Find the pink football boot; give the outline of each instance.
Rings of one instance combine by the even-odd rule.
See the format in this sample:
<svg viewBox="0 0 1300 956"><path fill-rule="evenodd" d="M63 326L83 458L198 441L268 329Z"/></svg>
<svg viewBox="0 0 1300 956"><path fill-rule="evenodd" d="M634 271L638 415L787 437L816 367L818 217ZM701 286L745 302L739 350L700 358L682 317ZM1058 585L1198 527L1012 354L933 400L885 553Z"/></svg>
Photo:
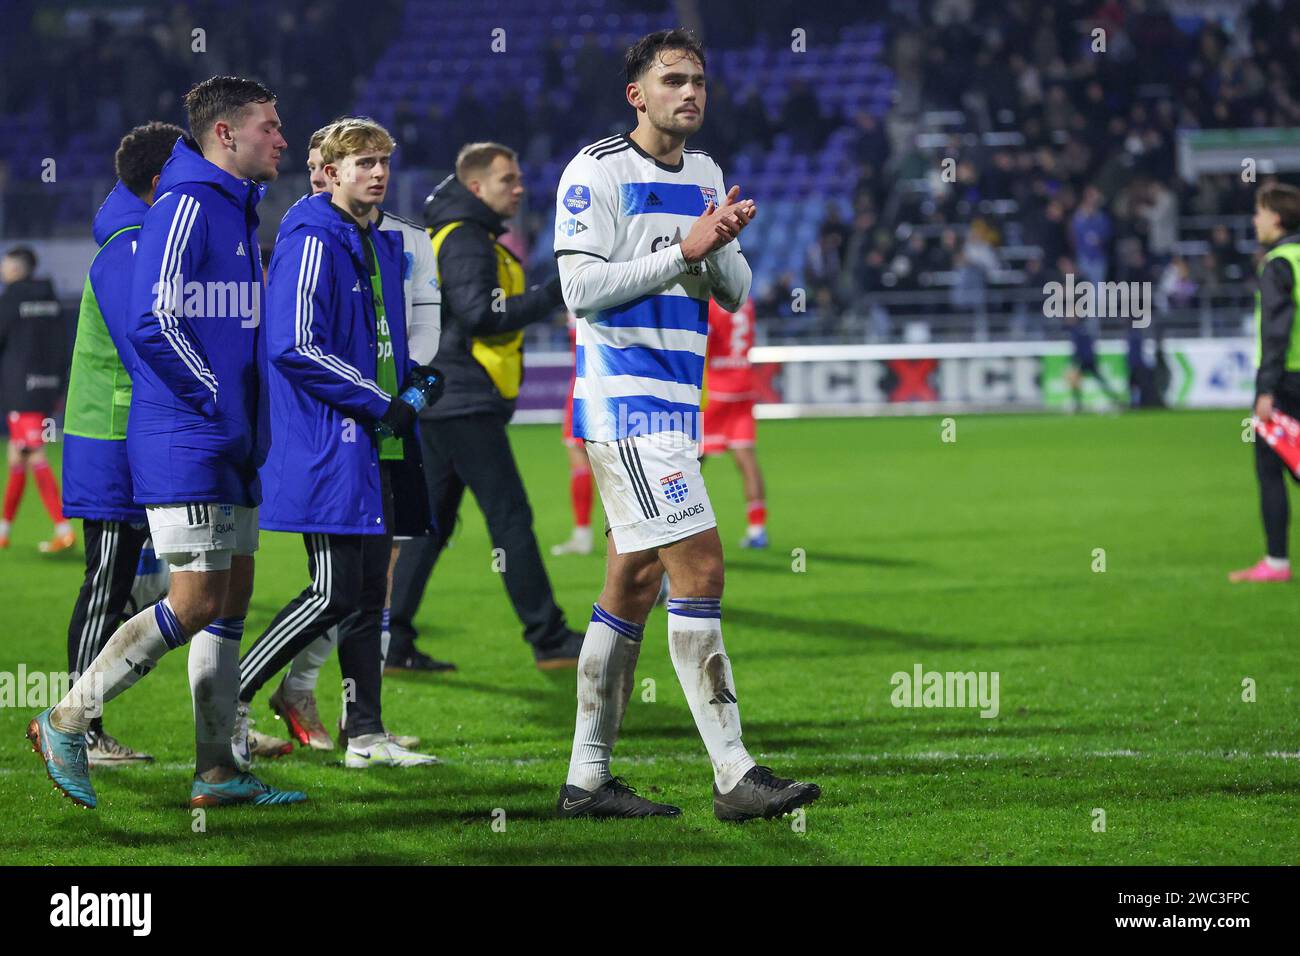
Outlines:
<svg viewBox="0 0 1300 956"><path fill-rule="evenodd" d="M1292 576L1290 568L1282 569L1277 569L1270 566L1266 559L1261 559L1258 563L1249 568L1229 573L1229 580L1234 583L1245 582L1289 582Z"/></svg>

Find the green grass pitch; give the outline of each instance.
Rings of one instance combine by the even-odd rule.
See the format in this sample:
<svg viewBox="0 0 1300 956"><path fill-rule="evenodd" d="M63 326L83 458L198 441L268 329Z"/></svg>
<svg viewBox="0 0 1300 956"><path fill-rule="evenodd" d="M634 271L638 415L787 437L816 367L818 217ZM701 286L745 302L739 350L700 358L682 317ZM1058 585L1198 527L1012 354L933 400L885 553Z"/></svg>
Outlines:
<svg viewBox="0 0 1300 956"><path fill-rule="evenodd" d="M467 501L454 545L437 569L419 620L426 650L459 663L458 674L387 678L383 702L390 730L421 735L443 765L409 770L346 771L339 755L303 752L257 765L269 783L308 790L312 802L296 808L210 810L199 833L187 808L193 728L184 654L176 653L107 710L108 729L158 757L157 765L95 773L100 809L83 812L56 795L23 735L32 707L0 708L0 863L71 864L607 863L1274 864L1300 860L1300 636L1294 586L1229 586L1224 573L1257 559L1262 548L1251 459L1237 411L1100 416L956 416L956 442L942 442L939 418L762 422L759 455L767 474L772 549L754 553L735 548L745 521L737 472L727 460L705 469L729 559L723 622L748 746L760 761L824 787L804 819L725 825L712 819L709 766L668 658L663 609L652 613L614 770L643 792L685 808L678 821L557 821L550 815L566 770L575 708L574 673L535 670L496 574L480 512ZM0 671L64 669L67 618L80 575L81 554L41 557L34 544L49 528L30 489L9 552L0 553ZM556 426L512 430L544 549L568 534L567 467ZM906 709L891 705L891 674L924 670L999 672L999 716L986 720L974 709ZM300 537L264 533L248 641L307 580ZM547 559L558 599L581 629L602 581L602 557ZM338 665L331 661L322 678L321 709L328 723L337 718ZM261 730L277 731L266 690L253 708ZM792 571L800 548L807 568Z"/></svg>

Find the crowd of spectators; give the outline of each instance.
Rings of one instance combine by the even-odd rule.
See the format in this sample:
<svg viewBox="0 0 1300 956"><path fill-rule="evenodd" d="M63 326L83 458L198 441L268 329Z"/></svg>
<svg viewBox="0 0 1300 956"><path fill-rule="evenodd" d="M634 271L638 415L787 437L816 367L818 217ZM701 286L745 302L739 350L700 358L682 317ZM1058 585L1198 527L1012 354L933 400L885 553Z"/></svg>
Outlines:
<svg viewBox="0 0 1300 956"><path fill-rule="evenodd" d="M890 321L915 313L971 314L979 333L992 289L1032 290L1059 276L1153 282L1161 304L1176 307L1249 279L1253 252L1248 229L1212 223L1190 243L1180 224L1187 217L1249 215L1255 186L1233 174L1203 175L1189 184L1176 175L1176 136L1180 128L1300 127L1300 0L1201 4L1198 17L1174 17L1166 0L893 0L875 12L885 22L896 96L888 116L828 117L806 82L793 82L774 100L761 75L711 78L706 128L694 143L728 167L736 154L770 150L779 132L813 152L847 123L851 131L851 214L831 203L798 272L782 274L761 288L760 314L794 318L797 288L822 329L844 332L868 317L868 330L888 334ZM402 0L372 0L361 18L342 0L315 0L263 9L213 0L181 0L155 16L42 6L35 0L12 0L0 46L6 63L0 113L17 114L43 101L56 147L74 135L99 135L108 156L120 130L147 119L180 117L179 99L194 75L194 56L203 56L203 75L222 72L253 74L273 86L299 134L353 107L360 87L401 24ZM626 127L620 43L592 32L575 47L560 35L543 51L541 86L512 103L470 85L453 102L398 103L394 122L403 167L449 168L461 142L499 138L505 114L527 170L553 161L577 142ZM831 34L860 15L844 8L767 0L763 18L754 17L747 0L687 1L673 8L701 31L708 46L787 42L794 26ZM630 10L665 12L664 0L610 0ZM520 230L529 234L550 225L542 203ZM194 28L220 23L197 54ZM927 292L913 304L895 304L890 293Z"/></svg>
<svg viewBox="0 0 1300 956"><path fill-rule="evenodd" d="M890 308L895 317L914 311L980 312L988 289L1001 285L1030 292L1069 272L1083 279L1153 282L1158 308L1178 307L1250 277L1253 245L1248 229L1213 225L1193 243L1180 233L1180 217L1249 216L1257 184L1233 174L1205 175L1188 184L1175 171L1178 129L1300 126L1300 4L1293 0L1258 0L1250 6L1220 5L1221 19L1175 21L1166 4L1152 0L1072 0L1048 5L1022 0L938 0L902 10L894 6L890 63L898 80L899 104L886 127L865 115L856 124L858 170L851 223L829 212L807 256L803 281L824 325L872 313L880 293L932 290L929 305ZM767 307L778 314L797 276L786 276L767 292Z"/></svg>
<svg viewBox="0 0 1300 956"><path fill-rule="evenodd" d="M0 31L0 123L22 121L24 136L10 143L0 164L0 191L4 191L5 230L9 235L49 236L65 212L39 184L42 157L59 157L62 175L74 183L84 179L84 190L112 175L112 156L125 129L155 119L184 124L183 94L199 79L218 74L254 76L278 94L280 112L292 124L288 132L300 141L329 119L351 109L358 86L391 39L402 10L402 0L370 0L362 17L345 0L315 0L270 6L214 0L182 0L162 6L125 4L76 6L25 0L6 0L4 29ZM80 224L86 222L99 200L88 195L69 209Z"/></svg>
<svg viewBox="0 0 1300 956"><path fill-rule="evenodd" d="M182 0L159 7L151 6L88 6L84 12L30 0L9 0L5 6L4 86L0 90L0 111L21 112L42 98L47 105L55 145L62 145L73 133L101 129L114 133L154 118L177 119L181 98L197 74L255 75L278 93L284 114L309 131L348 107L355 98L354 80L364 77L389 41L401 14L402 0L369 0L363 16L355 16L356 5L340 0L318 0L267 7L216 0Z"/></svg>

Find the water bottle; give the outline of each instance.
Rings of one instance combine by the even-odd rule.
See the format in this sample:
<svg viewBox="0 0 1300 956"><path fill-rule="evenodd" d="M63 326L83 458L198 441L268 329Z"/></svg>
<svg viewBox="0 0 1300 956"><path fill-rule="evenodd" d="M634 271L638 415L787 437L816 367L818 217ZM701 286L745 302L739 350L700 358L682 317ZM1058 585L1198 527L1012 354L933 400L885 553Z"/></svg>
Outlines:
<svg viewBox="0 0 1300 956"><path fill-rule="evenodd" d="M399 400L411 406L417 414L428 405L429 397L435 390L438 384L438 379L436 375L425 373L414 375L410 385L398 396ZM394 434L387 424L382 422L377 423L376 429L380 436L387 438Z"/></svg>
<svg viewBox="0 0 1300 956"><path fill-rule="evenodd" d="M427 399L424 391L418 385L412 384L404 391L399 396L400 400L411 406L418 414L427 404Z"/></svg>

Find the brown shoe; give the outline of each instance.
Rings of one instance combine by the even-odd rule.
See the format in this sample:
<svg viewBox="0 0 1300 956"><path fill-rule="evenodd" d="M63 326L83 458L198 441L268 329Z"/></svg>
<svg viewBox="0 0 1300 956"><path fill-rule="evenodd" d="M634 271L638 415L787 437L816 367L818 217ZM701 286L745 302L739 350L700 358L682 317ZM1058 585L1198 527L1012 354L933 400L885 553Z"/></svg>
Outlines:
<svg viewBox="0 0 1300 956"><path fill-rule="evenodd" d="M550 670L570 668L576 668L585 635L576 631L568 631L566 636L559 641L544 647L534 645L534 656L536 665L539 670Z"/></svg>

